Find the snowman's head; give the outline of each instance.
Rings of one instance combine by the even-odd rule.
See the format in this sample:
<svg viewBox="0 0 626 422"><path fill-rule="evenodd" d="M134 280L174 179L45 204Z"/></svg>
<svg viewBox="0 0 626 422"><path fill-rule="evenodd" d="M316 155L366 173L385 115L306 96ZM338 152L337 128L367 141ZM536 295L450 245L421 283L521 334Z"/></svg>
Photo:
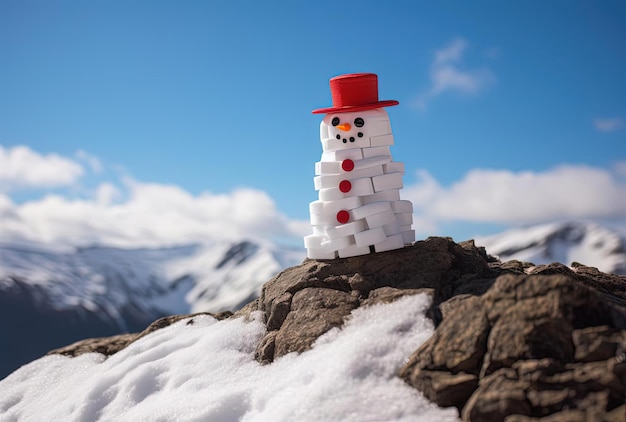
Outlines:
<svg viewBox="0 0 626 422"><path fill-rule="evenodd" d="M326 114L320 126L320 136L324 151L328 151L341 150L355 148L364 148L372 146L369 138L382 135L391 134L391 126L387 112L381 108L361 111L338 113L332 113Z"/></svg>

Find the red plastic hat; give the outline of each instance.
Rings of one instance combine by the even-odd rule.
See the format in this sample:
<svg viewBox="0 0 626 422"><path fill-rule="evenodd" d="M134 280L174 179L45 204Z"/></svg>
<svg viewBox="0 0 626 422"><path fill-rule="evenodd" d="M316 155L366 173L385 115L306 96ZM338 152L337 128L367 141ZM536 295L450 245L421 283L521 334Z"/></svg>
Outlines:
<svg viewBox="0 0 626 422"><path fill-rule="evenodd" d="M330 85L333 107L314 109L311 113L316 114L336 112L345 112L358 111L390 106L399 105L398 101L392 100L378 101L378 82L377 75L372 73L360 73L356 74L350 74L340 75L330 79Z"/></svg>

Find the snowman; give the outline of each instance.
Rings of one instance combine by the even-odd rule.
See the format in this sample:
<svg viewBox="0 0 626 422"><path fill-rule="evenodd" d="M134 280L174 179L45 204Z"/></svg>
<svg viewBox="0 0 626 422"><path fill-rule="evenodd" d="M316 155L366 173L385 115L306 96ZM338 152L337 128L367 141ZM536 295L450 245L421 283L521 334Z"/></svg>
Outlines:
<svg viewBox="0 0 626 422"><path fill-rule="evenodd" d="M340 75L331 79L330 84L333 106L314 110L313 114L325 114L320 126L320 135L323 151L320 161L315 164L314 184L319 199L310 204L310 216L313 234L304 237L308 257L312 259L326 259L343 258L402 248L415 241L415 232L411 229L413 208L411 202L400 198L404 165L392 159L390 147L394 142L388 113L382 108L399 104L396 100L378 101L378 76L370 73Z"/></svg>

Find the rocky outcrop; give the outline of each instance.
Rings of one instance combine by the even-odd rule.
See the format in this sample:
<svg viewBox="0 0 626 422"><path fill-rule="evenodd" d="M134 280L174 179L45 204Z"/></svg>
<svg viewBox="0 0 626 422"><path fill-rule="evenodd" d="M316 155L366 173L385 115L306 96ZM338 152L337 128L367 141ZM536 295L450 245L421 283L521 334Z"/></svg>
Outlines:
<svg viewBox="0 0 626 422"><path fill-rule="evenodd" d="M576 421L623 420L626 410L626 277L614 276L577 264L569 268L559 264L536 266L518 261L500 262L470 241L458 244L447 238L430 238L399 250L344 259L325 261L305 260L301 265L286 269L265 284L259 298L236 313L233 317L244 317L255 311L261 311L268 331L256 350L256 359L267 364L288 353L307 351L318 337L334 327L341 326L352 311L358 307L393 301L402 296L427 292L433 299L428 315L437 327L434 335L408 358L398 375L440 406L456 406L465 421L499 421L561 420ZM93 343L94 350L108 350L100 339ZM110 339L121 344L128 339Z"/></svg>

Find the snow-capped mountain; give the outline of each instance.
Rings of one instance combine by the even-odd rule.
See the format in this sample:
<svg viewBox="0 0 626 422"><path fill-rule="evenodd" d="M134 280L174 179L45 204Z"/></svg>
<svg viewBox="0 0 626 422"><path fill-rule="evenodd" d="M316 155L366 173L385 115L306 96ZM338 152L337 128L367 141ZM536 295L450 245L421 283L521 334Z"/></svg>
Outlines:
<svg viewBox="0 0 626 422"><path fill-rule="evenodd" d="M51 349L88 337L106 336L124 332L140 331L157 318L167 315L207 311L236 310L257 296L263 283L284 268L298 264L305 258L304 250L257 244L249 241L237 242L216 241L199 245L152 249L127 249L96 247L60 251L38 248L31 245L21 246L0 245L0 332L6 345L0 348L0 379L16 368L17 364L26 363Z"/></svg>
<svg viewBox="0 0 626 422"><path fill-rule="evenodd" d="M566 222L540 225L506 231L492 236L476 239L476 245L485 246L488 253L498 257L503 261L514 259L539 264L558 262L568 265L576 262L589 266L596 267L605 272L619 274L626 274L626 239L622 233L593 223L585 222Z"/></svg>

